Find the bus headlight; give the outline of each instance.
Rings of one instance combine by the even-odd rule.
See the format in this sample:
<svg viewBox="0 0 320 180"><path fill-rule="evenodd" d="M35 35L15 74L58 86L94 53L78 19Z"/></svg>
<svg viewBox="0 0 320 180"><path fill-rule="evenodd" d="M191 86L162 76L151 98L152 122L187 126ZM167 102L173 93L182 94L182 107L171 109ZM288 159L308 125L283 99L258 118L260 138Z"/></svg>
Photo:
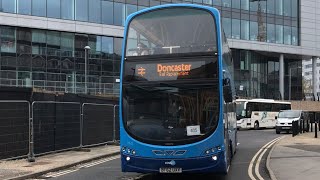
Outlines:
<svg viewBox="0 0 320 180"><path fill-rule="evenodd" d="M217 160L217 156L212 156L212 160L215 161Z"/></svg>
<svg viewBox="0 0 320 180"><path fill-rule="evenodd" d="M217 150L214 148L209 148L211 149L207 149L204 153L206 155L208 155L213 153Z"/></svg>
<svg viewBox="0 0 320 180"><path fill-rule="evenodd" d="M137 152L135 150L128 147L122 147L121 149L122 153L127 154L136 155Z"/></svg>
<svg viewBox="0 0 320 180"><path fill-rule="evenodd" d="M130 157L126 157L126 160L129 161L130 161L131 158Z"/></svg>
<svg viewBox="0 0 320 180"><path fill-rule="evenodd" d="M122 152L126 152L126 147L122 147Z"/></svg>

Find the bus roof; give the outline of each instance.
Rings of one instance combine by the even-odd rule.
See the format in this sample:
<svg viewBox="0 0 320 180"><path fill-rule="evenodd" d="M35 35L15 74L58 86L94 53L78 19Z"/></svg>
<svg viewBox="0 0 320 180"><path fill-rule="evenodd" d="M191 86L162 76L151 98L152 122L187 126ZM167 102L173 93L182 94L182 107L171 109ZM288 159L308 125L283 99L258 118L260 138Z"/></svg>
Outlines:
<svg viewBox="0 0 320 180"><path fill-rule="evenodd" d="M271 99L237 99L236 102L254 102L267 103L271 103L286 104L291 104L291 102L284 101L280 101Z"/></svg>

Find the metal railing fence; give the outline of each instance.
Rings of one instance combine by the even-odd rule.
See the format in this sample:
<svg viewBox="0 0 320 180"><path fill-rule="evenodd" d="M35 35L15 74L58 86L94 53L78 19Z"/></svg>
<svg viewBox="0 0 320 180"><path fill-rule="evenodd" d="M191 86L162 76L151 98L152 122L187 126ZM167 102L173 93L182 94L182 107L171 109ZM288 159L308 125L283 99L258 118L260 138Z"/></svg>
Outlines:
<svg viewBox="0 0 320 180"><path fill-rule="evenodd" d="M29 118L30 120L30 103L27 101L4 101L0 100L0 115L1 113L0 120L0 159L10 159L20 157L26 157L29 151L29 141L30 133L29 129L30 123Z"/></svg>
<svg viewBox="0 0 320 180"><path fill-rule="evenodd" d="M32 103L32 110L34 146L34 153L38 155L45 153L53 152L70 149L80 146L80 114L81 110L80 103L74 102L63 102L41 101L36 101Z"/></svg>
<svg viewBox="0 0 320 180"><path fill-rule="evenodd" d="M93 146L119 141L119 126L118 105L108 104L82 103L76 102L37 101L33 101L31 105L28 101L0 101L0 159L13 159L27 157L29 162L35 161L35 156L79 148Z"/></svg>
<svg viewBox="0 0 320 180"><path fill-rule="evenodd" d="M115 122L114 115L114 105L110 104L83 103L82 106L82 117L81 124L82 128L81 135L82 139L81 140L80 147L85 147L103 144L114 141L114 132L115 128L114 123Z"/></svg>

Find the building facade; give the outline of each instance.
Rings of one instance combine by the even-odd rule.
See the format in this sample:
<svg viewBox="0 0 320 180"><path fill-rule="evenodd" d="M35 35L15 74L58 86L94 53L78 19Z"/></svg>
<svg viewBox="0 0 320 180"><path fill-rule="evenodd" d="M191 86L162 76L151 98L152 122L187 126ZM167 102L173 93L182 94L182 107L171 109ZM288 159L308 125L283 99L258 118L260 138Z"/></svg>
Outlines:
<svg viewBox="0 0 320 180"><path fill-rule="evenodd" d="M170 3L196 3L216 7L221 13L223 27L233 53L235 72L236 89L239 96L263 98L288 99L303 99L303 72L302 59L315 59L320 56L320 30L317 25L320 24L320 14L316 14L316 9L320 7L320 2L313 0L161 0L0 0L0 30L1 52L0 81L2 86L26 86L51 91L83 93L85 88L85 67L87 67L88 92L92 94L110 94L117 95L119 89L117 81L119 77L121 47L125 18L132 13L151 6ZM88 45L91 49L86 64L84 47ZM314 94L318 91L313 89ZM317 63L312 63L314 67Z"/></svg>

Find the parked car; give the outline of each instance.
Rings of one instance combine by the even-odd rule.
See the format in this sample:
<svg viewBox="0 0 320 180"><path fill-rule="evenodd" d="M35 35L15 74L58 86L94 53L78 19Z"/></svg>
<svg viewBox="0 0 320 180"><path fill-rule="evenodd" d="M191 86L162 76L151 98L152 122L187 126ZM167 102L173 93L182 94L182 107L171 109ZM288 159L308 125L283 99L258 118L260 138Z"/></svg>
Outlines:
<svg viewBox="0 0 320 180"><path fill-rule="evenodd" d="M279 134L283 131L286 131L288 134L292 129L292 122L295 121L299 121L299 129L301 124L304 128L304 130L308 132L309 130L309 124L310 122L309 113L304 111L298 110L283 110L282 112L281 110L276 118L276 133ZM302 124L303 123L305 124Z"/></svg>

